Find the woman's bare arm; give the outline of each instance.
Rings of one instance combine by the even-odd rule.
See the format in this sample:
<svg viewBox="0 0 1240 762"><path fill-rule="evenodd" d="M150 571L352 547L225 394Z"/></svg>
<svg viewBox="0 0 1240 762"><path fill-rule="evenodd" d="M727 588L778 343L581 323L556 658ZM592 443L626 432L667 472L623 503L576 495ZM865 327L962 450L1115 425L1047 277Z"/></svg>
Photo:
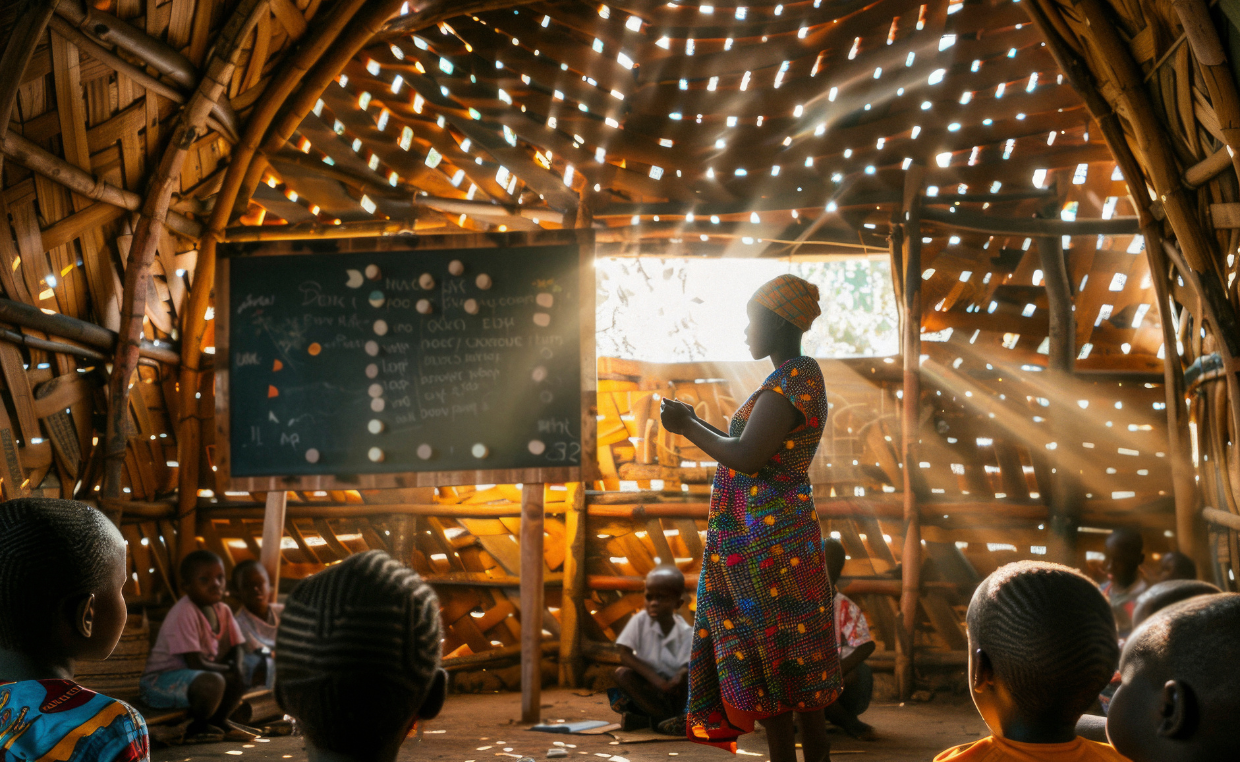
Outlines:
<svg viewBox="0 0 1240 762"><path fill-rule="evenodd" d="M684 436L725 467L748 474L755 473L779 451L784 448L787 435L797 423L800 412L784 397L770 389L759 394L741 437L729 437L698 419L687 405L682 403L664 404L661 419L665 429Z"/></svg>

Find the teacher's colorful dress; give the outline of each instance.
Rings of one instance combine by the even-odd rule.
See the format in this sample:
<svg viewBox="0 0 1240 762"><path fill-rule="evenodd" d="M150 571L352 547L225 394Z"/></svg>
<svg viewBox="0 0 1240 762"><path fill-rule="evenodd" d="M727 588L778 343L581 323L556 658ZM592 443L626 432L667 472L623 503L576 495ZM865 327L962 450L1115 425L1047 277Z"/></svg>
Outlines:
<svg viewBox="0 0 1240 762"><path fill-rule="evenodd" d="M828 412L822 373L815 359L802 356L789 360L775 370L732 418L729 436L740 437L760 392L770 389L790 400L805 420L790 432L784 446L757 474L747 475L719 466L713 486L704 559L699 581L689 682L688 737L692 740L735 750L735 740L757 721L789 711L808 711L832 704L842 688L837 648L833 638L832 592L825 571L820 532L807 471L819 443Z"/></svg>

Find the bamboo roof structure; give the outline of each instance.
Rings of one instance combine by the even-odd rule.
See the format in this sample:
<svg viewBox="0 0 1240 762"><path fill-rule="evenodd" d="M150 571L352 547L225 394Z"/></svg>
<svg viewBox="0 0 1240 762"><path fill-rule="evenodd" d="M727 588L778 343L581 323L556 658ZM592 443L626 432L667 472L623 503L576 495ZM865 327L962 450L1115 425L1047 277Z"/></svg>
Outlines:
<svg viewBox="0 0 1240 762"><path fill-rule="evenodd" d="M29 494L95 499L123 523L133 554L134 600L173 592L175 558L198 545L258 557L264 494L226 495L213 476L214 272L221 242L593 228L599 256L814 259L889 256L904 331L901 356L836 362L834 428L814 466L823 527L842 534L893 651L959 651L958 592L917 577L924 538L944 569L959 543L1021 547L1069 560L1098 545L1088 529L1135 525L1194 556L1228 586L1240 561L1240 463L1234 445L1240 414L1237 266L1240 238L1240 99L1232 43L1240 32L1232 6L1195 0L734 0L727 6L696 0L93 0L17 0L0 6L0 377L0 489L5 497ZM636 606L633 584L659 556L700 564L706 458L658 429L651 396L672 388L724 421L753 379L749 366L718 371L600 359L600 482L547 492L548 579L587 606L586 640L602 643ZM296 495L281 534L287 566L300 575L365 546L408 552L446 591L449 651L466 658L516 645L515 598L518 493L505 488ZM581 633L554 605L546 623ZM645 497L609 504L622 482ZM937 634L897 644L920 621Z"/></svg>

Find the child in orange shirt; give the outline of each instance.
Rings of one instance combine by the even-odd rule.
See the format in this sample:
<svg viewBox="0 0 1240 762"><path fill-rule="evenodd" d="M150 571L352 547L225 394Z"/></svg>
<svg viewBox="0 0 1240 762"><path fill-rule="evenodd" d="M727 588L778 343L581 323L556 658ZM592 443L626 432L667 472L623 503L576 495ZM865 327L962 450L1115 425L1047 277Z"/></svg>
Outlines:
<svg viewBox="0 0 1240 762"><path fill-rule="evenodd" d="M1240 686L1240 594L1217 594L1194 597L1160 611L1135 630L1125 647L1120 666L1123 681L1112 700L1107 720L1107 733L1117 749L1135 762L1207 762L1236 759L1240 749Z"/></svg>
<svg viewBox="0 0 1240 762"><path fill-rule="evenodd" d="M1026 561L1006 565L987 577L974 594L967 613L970 688L975 705L993 734L985 739L946 750L934 759L940 762L1125 762L1111 746L1078 737L1074 725L1114 674L1119 654L1115 622L1108 602L1091 580L1073 569L1055 564Z"/></svg>

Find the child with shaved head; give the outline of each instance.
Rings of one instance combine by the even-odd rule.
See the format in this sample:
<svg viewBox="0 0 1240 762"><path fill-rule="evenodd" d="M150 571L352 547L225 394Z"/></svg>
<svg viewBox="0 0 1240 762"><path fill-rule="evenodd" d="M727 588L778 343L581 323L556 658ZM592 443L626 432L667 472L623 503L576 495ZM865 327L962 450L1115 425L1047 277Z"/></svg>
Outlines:
<svg viewBox="0 0 1240 762"><path fill-rule="evenodd" d="M612 708L621 713L626 730L653 724L663 733L685 736L685 715L688 697L688 672L692 643L692 629L676 612L684 603L685 577L674 565L656 566L646 577L645 586L646 607L632 616L616 640L621 652L621 666L614 672L618 687L610 692Z"/></svg>
<svg viewBox="0 0 1240 762"><path fill-rule="evenodd" d="M974 594L967 613L969 652L968 674L973 701L993 735L985 739L946 750L935 758L936 762L1030 762L1040 760L1059 762L1124 762L1112 747L1078 737L1074 725L1113 675L1119 654L1115 624L1108 602L1093 582L1073 569L1055 564L1026 561L1005 565L985 579Z"/></svg>
<svg viewBox="0 0 1240 762"><path fill-rule="evenodd" d="M1115 748L1134 762L1210 762L1236 759L1240 754L1240 674L1240 594L1217 594L1194 597L1161 610L1136 629L1125 647L1120 667L1122 682L1112 701L1107 720L1107 732Z"/></svg>

